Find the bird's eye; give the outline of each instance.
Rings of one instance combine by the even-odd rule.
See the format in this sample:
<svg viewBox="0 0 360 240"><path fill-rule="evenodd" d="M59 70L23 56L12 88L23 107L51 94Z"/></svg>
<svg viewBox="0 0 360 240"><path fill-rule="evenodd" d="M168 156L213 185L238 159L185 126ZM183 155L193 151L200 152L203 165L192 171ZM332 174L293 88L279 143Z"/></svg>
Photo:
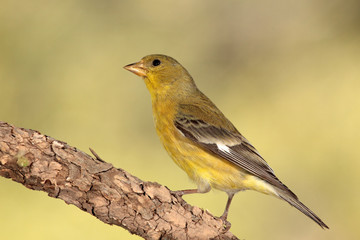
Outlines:
<svg viewBox="0 0 360 240"><path fill-rule="evenodd" d="M157 66L161 64L161 61L157 59L153 60L152 64L153 66Z"/></svg>

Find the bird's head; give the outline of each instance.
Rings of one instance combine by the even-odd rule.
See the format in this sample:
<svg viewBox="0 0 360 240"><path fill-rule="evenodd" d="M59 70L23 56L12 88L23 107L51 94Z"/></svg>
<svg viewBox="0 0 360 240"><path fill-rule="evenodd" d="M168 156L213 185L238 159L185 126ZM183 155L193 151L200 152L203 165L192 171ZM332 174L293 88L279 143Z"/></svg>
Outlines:
<svg viewBox="0 0 360 240"><path fill-rule="evenodd" d="M185 68L174 59L168 56L164 55L156 54L152 54L144 57L138 62L131 64L125 66L124 68L137 75L143 77L147 87L150 92L152 96L159 95L167 94L169 90L172 91L180 91L183 89L187 91L194 88L195 84L192 78Z"/></svg>

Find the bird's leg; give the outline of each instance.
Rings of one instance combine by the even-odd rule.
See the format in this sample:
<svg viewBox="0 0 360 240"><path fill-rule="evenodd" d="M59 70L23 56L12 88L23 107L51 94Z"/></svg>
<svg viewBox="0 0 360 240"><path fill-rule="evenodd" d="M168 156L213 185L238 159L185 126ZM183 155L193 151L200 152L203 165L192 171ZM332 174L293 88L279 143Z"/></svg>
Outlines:
<svg viewBox="0 0 360 240"><path fill-rule="evenodd" d="M172 191L170 192L181 197L184 195L188 194L199 193L200 193L198 189L188 189L184 190Z"/></svg>
<svg viewBox="0 0 360 240"><path fill-rule="evenodd" d="M225 210L224 211L224 212L220 218L224 221L226 221L228 214L229 209L232 199L234 195L234 193L228 193L228 198Z"/></svg>
<svg viewBox="0 0 360 240"><path fill-rule="evenodd" d="M188 189L184 190L172 191L170 192L178 196L182 197L183 195L197 193L206 193L210 191L211 189L210 185L200 185L198 189Z"/></svg>

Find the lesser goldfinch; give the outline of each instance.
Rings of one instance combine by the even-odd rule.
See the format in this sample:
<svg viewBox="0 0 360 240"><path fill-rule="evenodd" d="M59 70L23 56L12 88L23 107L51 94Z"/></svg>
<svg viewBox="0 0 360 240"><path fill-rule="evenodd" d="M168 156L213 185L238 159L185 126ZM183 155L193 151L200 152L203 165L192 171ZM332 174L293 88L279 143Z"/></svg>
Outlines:
<svg viewBox="0 0 360 240"><path fill-rule="evenodd" d="M286 201L324 228L329 228L315 213L298 200L297 196L276 177L274 172L253 146L249 142L234 126L215 105L215 104L198 89L193 79L186 69L174 59L168 56L156 54L143 57L139 62L127 65L124 68L143 78L151 95L153 114L156 130L166 150L178 166L184 170L197 185L197 189L190 189L175 192L180 196L192 193L207 193L213 188L223 191L229 195L225 210L220 219L226 221L230 204L235 193L249 189L277 197Z"/></svg>

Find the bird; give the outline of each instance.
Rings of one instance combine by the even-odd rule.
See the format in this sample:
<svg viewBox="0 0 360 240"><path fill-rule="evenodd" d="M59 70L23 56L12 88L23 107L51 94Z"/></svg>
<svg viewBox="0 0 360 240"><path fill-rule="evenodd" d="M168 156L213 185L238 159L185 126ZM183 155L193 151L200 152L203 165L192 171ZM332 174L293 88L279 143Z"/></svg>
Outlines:
<svg viewBox="0 0 360 240"><path fill-rule="evenodd" d="M153 117L157 134L166 150L175 163L186 172L190 179L196 183L198 188L175 191L173 192L181 197L186 194L199 193L207 193L213 188L227 193L228 197L225 209L220 218L227 223L228 211L234 195L239 191L254 190L284 200L314 221L323 229L329 228L316 214L303 204L293 192L277 178L273 170L253 146L235 127L206 95L199 90L189 72L177 61L172 57L160 54L153 54L143 57L140 61L124 66L125 69L143 78L145 84L151 95Z"/></svg>

